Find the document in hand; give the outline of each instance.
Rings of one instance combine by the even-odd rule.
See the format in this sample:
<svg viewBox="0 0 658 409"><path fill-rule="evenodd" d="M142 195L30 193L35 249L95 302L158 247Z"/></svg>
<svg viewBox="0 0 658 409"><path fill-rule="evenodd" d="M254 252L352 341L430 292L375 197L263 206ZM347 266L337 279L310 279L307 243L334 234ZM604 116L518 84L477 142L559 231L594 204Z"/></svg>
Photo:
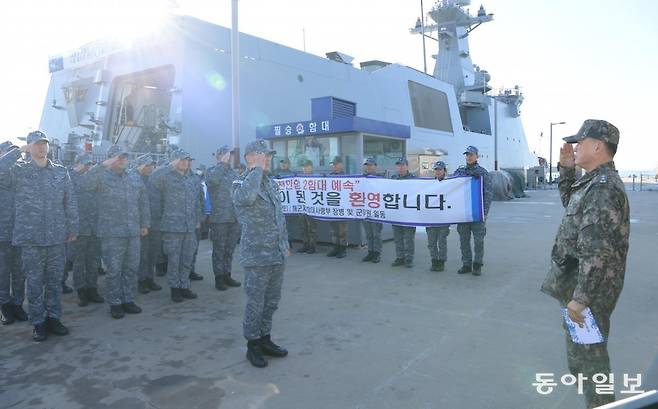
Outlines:
<svg viewBox="0 0 658 409"><path fill-rule="evenodd" d="M568 314L567 308L563 308L563 316L573 342L579 344L595 344L604 342L604 339L589 307L584 310L583 309L582 314L585 319L584 325L581 328L578 324L571 320Z"/></svg>

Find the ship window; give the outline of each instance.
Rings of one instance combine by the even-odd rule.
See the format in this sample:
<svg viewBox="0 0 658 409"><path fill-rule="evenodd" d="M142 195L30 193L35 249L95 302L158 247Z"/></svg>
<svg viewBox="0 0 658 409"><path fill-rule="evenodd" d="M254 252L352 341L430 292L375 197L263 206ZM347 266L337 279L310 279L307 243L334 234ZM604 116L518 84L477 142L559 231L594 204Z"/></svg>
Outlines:
<svg viewBox="0 0 658 409"><path fill-rule="evenodd" d="M447 94L443 92L409 80L408 85L415 126L425 128L448 132L453 132L453 130L448 102Z"/></svg>

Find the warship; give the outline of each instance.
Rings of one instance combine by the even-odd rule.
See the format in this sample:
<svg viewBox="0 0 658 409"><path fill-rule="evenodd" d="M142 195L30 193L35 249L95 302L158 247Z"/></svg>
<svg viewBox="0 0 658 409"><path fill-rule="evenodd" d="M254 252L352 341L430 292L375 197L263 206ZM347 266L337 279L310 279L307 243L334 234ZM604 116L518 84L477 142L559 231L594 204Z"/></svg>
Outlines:
<svg viewBox="0 0 658 409"><path fill-rule="evenodd" d="M529 151L521 119L522 92L519 87L494 92L490 83L490 74L472 62L469 50L469 38L477 27L494 19L482 6L474 16L468 11L469 0L441 0L426 13L434 22L426 25L424 15L410 31L435 40L438 45L435 68L431 75L401 64L376 60L361 62L358 68L352 65L353 58L336 50L321 57L243 33L239 33L239 131L241 148L256 137L268 139L279 157L289 157L293 170L301 168L302 161L313 160L317 172L327 171L334 156L343 157L348 173L359 173L364 157L375 156L381 171L392 171L397 158L407 156L412 170L429 176L433 161L444 160L452 170L463 162L463 150L468 144L480 148L480 162L490 170L505 170L526 178L530 169L537 165L538 158ZM70 162L76 153L86 149L101 158L109 146L116 143L123 144L134 154L149 152L165 155L174 145L190 152L201 165L214 161L209 153L222 144L232 145L231 30L193 17L171 14L158 32L134 40L129 44L118 40L100 39L67 53L50 57L49 66L51 77L39 127L58 141L57 155L63 163Z"/></svg>

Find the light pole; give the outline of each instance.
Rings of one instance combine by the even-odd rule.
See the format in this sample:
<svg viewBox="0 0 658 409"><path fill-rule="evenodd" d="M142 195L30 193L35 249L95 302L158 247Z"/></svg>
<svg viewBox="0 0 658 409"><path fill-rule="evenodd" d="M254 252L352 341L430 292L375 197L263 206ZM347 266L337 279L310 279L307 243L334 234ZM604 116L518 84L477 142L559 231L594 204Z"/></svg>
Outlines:
<svg viewBox="0 0 658 409"><path fill-rule="evenodd" d="M549 149L549 184L552 184L553 180L552 175L552 128L554 125L558 125L565 124L565 122L551 122L550 125Z"/></svg>

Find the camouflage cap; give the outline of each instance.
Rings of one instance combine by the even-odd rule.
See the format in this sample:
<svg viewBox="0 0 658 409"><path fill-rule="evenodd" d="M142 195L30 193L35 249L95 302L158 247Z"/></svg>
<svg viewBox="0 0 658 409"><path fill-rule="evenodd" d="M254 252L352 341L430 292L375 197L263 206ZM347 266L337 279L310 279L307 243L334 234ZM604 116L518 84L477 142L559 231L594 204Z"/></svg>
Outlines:
<svg viewBox="0 0 658 409"><path fill-rule="evenodd" d="M217 149L214 154L216 156L224 155L226 153L232 153L235 151L227 145L223 145Z"/></svg>
<svg viewBox="0 0 658 409"><path fill-rule="evenodd" d="M275 150L270 149L266 141L262 139L256 139L246 145L244 154L246 155L252 153L276 154Z"/></svg>
<svg viewBox="0 0 658 409"><path fill-rule="evenodd" d="M340 156L336 156L330 163L330 165L334 165L338 163L343 163L343 161L341 157Z"/></svg>
<svg viewBox="0 0 658 409"><path fill-rule="evenodd" d="M604 120L600 120L588 119L583 122L583 124L577 134L562 139L568 143L577 143L586 138L592 138L617 145L619 142L619 131L615 126Z"/></svg>
<svg viewBox="0 0 658 409"><path fill-rule="evenodd" d="M120 156L127 156L128 154L124 146L120 145L113 145L108 149L107 153L107 157L108 159Z"/></svg>
<svg viewBox="0 0 658 409"><path fill-rule="evenodd" d="M367 157L364 161L363 165L377 165L377 163L374 157Z"/></svg>
<svg viewBox="0 0 658 409"><path fill-rule="evenodd" d="M441 161L436 161L433 166L434 171L435 170L440 169L446 169L446 166L445 162Z"/></svg>
<svg viewBox="0 0 658 409"><path fill-rule="evenodd" d="M154 157L150 154L145 154L136 158L135 162L136 166L149 165L154 165L157 163Z"/></svg>
<svg viewBox="0 0 658 409"><path fill-rule="evenodd" d="M49 138L46 135L46 134L41 131L34 131L29 133L25 139L25 141L29 144L35 143L43 141L48 142L50 142Z"/></svg>
<svg viewBox="0 0 658 409"><path fill-rule="evenodd" d="M76 155L74 162L79 164L86 165L90 165L94 163L94 159L93 159L92 155L86 152L83 152Z"/></svg>
<svg viewBox="0 0 658 409"><path fill-rule="evenodd" d="M193 160L193 159L189 153L182 150L174 150L170 155L170 159L171 161L178 160L184 160L182 159L189 160Z"/></svg>
<svg viewBox="0 0 658 409"><path fill-rule="evenodd" d="M465 150L463 154L466 155L464 154L472 153L478 155L479 153L479 151L477 147L473 146L468 146Z"/></svg>
<svg viewBox="0 0 658 409"><path fill-rule="evenodd" d="M403 157L400 157L396 160L395 165L408 165L408 161L407 159Z"/></svg>

